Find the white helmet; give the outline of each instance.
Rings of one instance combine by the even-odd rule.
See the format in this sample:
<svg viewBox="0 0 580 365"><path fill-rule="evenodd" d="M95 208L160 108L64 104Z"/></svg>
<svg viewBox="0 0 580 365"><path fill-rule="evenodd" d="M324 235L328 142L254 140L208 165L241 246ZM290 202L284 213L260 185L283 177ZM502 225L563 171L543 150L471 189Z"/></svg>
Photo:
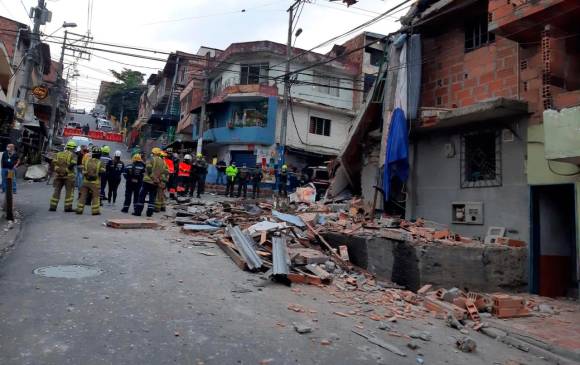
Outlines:
<svg viewBox="0 0 580 365"><path fill-rule="evenodd" d="M116 150L118 151L115 151L115 157L121 157L122 155L121 151L120 150Z"/></svg>
<svg viewBox="0 0 580 365"><path fill-rule="evenodd" d="M192 158L193 157L189 154L186 154L184 157L185 160L191 160Z"/></svg>

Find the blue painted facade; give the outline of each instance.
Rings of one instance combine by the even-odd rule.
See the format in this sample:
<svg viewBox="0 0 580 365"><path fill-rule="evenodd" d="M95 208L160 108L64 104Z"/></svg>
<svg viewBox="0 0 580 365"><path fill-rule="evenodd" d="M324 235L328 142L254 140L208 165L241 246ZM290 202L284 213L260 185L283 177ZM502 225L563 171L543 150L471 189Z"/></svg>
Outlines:
<svg viewBox="0 0 580 365"><path fill-rule="evenodd" d="M275 138L277 109L278 105L278 99L274 96L269 97L265 97L259 101L227 102L211 105L211 122L214 127L208 130L204 134L204 139L215 143L227 145L232 144L249 144L270 145L274 144ZM235 126L231 128L227 125L235 121L235 113L248 109L264 110L267 107L265 125L263 126ZM194 138L197 134L197 130L194 127Z"/></svg>

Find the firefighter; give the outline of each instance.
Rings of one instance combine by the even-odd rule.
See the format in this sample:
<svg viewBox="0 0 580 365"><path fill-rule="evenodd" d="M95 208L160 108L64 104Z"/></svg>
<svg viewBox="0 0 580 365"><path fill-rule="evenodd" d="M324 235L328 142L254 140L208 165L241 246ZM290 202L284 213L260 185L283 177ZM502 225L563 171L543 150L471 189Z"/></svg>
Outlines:
<svg viewBox="0 0 580 365"><path fill-rule="evenodd" d="M125 192L125 198L122 210L123 213L128 213L132 200L134 204L137 204L142 183L145 172L146 167L144 162L143 162L140 154L136 153L132 159L132 164L130 164L125 168L124 175L126 181Z"/></svg>
<svg viewBox="0 0 580 365"><path fill-rule="evenodd" d="M260 192L260 184L263 178L263 173L262 168L260 164L256 164L256 167L252 172L251 178L252 184L253 199L259 198Z"/></svg>
<svg viewBox="0 0 580 365"><path fill-rule="evenodd" d="M191 175L191 190L188 194L192 197L197 185L197 199L204 193L205 184L205 180L207 173L208 166L202 153L197 153L196 158L192 166Z"/></svg>
<svg viewBox="0 0 580 365"><path fill-rule="evenodd" d="M108 181L107 180L106 172L103 172L100 177L100 201L101 207L106 197L105 192L106 186ZM100 159L103 164L103 166L107 167L111 161L112 160L110 156L109 157L110 151L110 147L106 145L104 145L101 149L101 155Z"/></svg>
<svg viewBox="0 0 580 365"><path fill-rule="evenodd" d="M160 157L161 150L156 147L152 149L152 157L146 162L146 171L143 179L143 183L140 192L138 202L134 206L134 210L133 215L137 216L141 216L145 204L145 200L148 199L148 203L146 215L151 218L155 210L155 204L158 188L161 182L162 176L166 170L165 164Z"/></svg>
<svg viewBox="0 0 580 365"><path fill-rule="evenodd" d="M175 198L175 178L174 176L175 172L175 168L174 157L169 153L169 149L165 152L163 152L163 156L162 157L166 166L168 170L168 178L166 186L167 192L168 190L170 194L170 198Z"/></svg>
<svg viewBox="0 0 580 365"><path fill-rule="evenodd" d="M77 158L73 151L77 146L74 140L69 140L64 151L58 152L52 162L52 170L55 176L53 181L54 191L50 201L50 211L56 211L60 198L61 192L64 185L65 188L65 195L64 212L73 212L74 189L75 181L75 170Z"/></svg>
<svg viewBox="0 0 580 365"><path fill-rule="evenodd" d="M288 182L288 175L287 166L286 164L282 165L282 166L278 176L278 181L279 195L281 195L286 197L288 194L288 190L287 186Z"/></svg>
<svg viewBox="0 0 580 365"><path fill-rule="evenodd" d="M227 196L234 197L234 185L236 181L236 178L238 174L238 167L237 169L236 164L233 160L228 167L226 169L226 175L227 179L226 192L225 197L229 197Z"/></svg>
<svg viewBox="0 0 580 365"><path fill-rule="evenodd" d="M106 171L108 188L108 194L107 199L109 203L116 204L117 192L125 166L121 159L122 152L118 150L115 153L114 158L109 163L106 167Z"/></svg>
<svg viewBox="0 0 580 365"><path fill-rule="evenodd" d="M178 195L183 195L188 193L190 180L191 170L192 166L191 165L192 155L186 154L182 162L179 162L178 167L178 176L177 191Z"/></svg>
<svg viewBox="0 0 580 365"><path fill-rule="evenodd" d="M170 194L170 198L175 199L176 199L177 195L178 170L179 164L180 163L179 156L177 153L173 153L171 157L170 156L171 165L170 174L168 184L168 189Z"/></svg>
<svg viewBox="0 0 580 365"><path fill-rule="evenodd" d="M165 151L161 151L159 155L165 169L161 175L160 181L158 185L156 200L155 205L155 212L166 212L166 197L165 195L170 174L169 173L169 167L167 164L168 156ZM170 166L173 168L173 165Z"/></svg>
<svg viewBox="0 0 580 365"><path fill-rule="evenodd" d="M243 189L243 197L246 198L247 196L247 188L249 177L249 170L246 165L245 162L240 169L238 171L237 177L238 183L238 187L237 198L241 197L242 191Z"/></svg>
<svg viewBox="0 0 580 365"><path fill-rule="evenodd" d="M83 163L83 183L82 185L79 199L77 203L77 214L83 214L86 200L89 193L92 195L91 206L92 215L100 215L100 197L99 192L101 184L100 177L105 173L106 168L100 160L101 154L101 148L94 146L91 154L91 158L87 159Z"/></svg>

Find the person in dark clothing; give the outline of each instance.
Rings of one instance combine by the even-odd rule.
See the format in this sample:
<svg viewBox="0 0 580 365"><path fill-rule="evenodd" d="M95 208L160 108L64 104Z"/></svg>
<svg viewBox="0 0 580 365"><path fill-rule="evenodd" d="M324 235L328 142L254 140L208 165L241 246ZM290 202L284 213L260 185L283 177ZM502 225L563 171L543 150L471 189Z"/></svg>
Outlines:
<svg viewBox="0 0 580 365"><path fill-rule="evenodd" d="M138 200L146 167L145 163L142 160L141 155L137 153L133 156L132 163L125 168L124 174L123 174L126 180L125 193L125 198L122 210L123 213L128 213L132 200L134 204Z"/></svg>
<svg viewBox="0 0 580 365"><path fill-rule="evenodd" d="M252 183L253 200L254 199L259 198L260 192L260 184L263 178L263 173L262 168L260 164L257 164L256 167L252 173L251 179Z"/></svg>
<svg viewBox="0 0 580 365"><path fill-rule="evenodd" d="M107 176L106 172L103 172L100 177L100 201L101 207L106 197L105 191L108 180L107 181ZM110 147L105 145L101 149L101 155L100 160L104 167L108 166L111 160L112 160L110 156L109 157L110 151Z"/></svg>
<svg viewBox="0 0 580 365"><path fill-rule="evenodd" d="M191 173L191 191L189 192L189 196L192 197L197 185L197 199L204 193L205 184L205 180L207 173L208 166L202 154L198 153L194 162L192 166Z"/></svg>
<svg viewBox="0 0 580 365"><path fill-rule="evenodd" d="M228 197L233 197L234 195L234 185L239 171L236 165L235 161L232 161L228 167L226 168L227 182L226 188L226 192L225 196Z"/></svg>
<svg viewBox="0 0 580 365"><path fill-rule="evenodd" d="M18 154L15 152L15 148L14 144L7 144L6 151L2 154L1 165L2 188L2 192L5 193L8 188L7 183L7 178L10 171L14 171L14 175L12 181L12 190L15 194L17 189L16 183L16 179L15 172L19 165L20 161Z"/></svg>
<svg viewBox="0 0 580 365"><path fill-rule="evenodd" d="M279 195L286 196L288 195L288 190L287 186L288 182L288 176L287 165L282 165L281 169L278 175L278 181Z"/></svg>
<svg viewBox="0 0 580 365"><path fill-rule="evenodd" d="M121 151L116 151L114 158L108 164L106 168L106 172L108 187L108 199L109 203L116 203L117 193L118 187L121 181L121 179L125 166L121 159Z"/></svg>
<svg viewBox="0 0 580 365"><path fill-rule="evenodd" d="M227 166L225 162L226 161L220 160L216 165L217 173L216 184L219 184L224 185L226 181L226 170Z"/></svg>
<svg viewBox="0 0 580 365"><path fill-rule="evenodd" d="M243 197L246 198L247 196L247 187L250 173L248 168L247 168L246 164L243 164L241 168L239 169L237 179L238 177L238 187L237 198L241 197L242 191L243 189Z"/></svg>

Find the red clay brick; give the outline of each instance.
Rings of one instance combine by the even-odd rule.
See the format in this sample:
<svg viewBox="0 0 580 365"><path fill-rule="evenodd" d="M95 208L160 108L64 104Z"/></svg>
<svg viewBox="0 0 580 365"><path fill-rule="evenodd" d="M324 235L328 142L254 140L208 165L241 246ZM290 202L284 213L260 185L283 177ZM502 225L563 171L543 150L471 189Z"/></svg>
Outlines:
<svg viewBox="0 0 580 365"><path fill-rule="evenodd" d="M514 75L515 73L513 68L507 68L499 70L498 69L497 74L498 78L505 78Z"/></svg>
<svg viewBox="0 0 580 365"><path fill-rule="evenodd" d="M482 75L479 79L479 85L482 85L491 82L493 79L494 81L495 76L494 72L489 72L487 73Z"/></svg>

